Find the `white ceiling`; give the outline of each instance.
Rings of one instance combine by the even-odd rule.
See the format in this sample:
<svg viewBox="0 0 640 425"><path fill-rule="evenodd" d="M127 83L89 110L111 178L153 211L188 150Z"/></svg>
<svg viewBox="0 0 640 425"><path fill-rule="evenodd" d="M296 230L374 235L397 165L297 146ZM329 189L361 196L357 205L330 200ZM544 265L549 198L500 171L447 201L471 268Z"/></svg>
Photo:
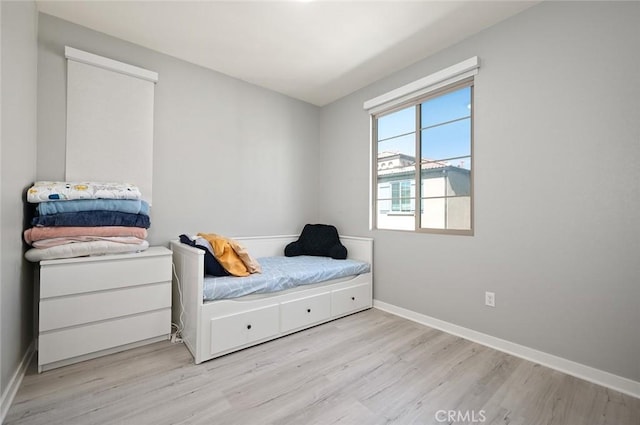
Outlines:
<svg viewBox="0 0 640 425"><path fill-rule="evenodd" d="M42 0L37 2L40 11L193 63L319 106L323 106L474 34L533 5L539 1L281 1L87 1L62 1Z"/></svg>

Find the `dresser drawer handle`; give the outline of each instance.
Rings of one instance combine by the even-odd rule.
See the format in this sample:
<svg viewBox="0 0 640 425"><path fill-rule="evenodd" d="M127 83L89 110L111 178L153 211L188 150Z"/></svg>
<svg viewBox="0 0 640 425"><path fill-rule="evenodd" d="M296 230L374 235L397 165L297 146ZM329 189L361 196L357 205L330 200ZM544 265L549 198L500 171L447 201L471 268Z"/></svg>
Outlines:
<svg viewBox="0 0 640 425"><path fill-rule="evenodd" d="M311 311L311 310L309 307L307 310L307 313L310 313Z"/></svg>
<svg viewBox="0 0 640 425"><path fill-rule="evenodd" d="M351 300L354 301L355 301L355 297L351 297Z"/></svg>
<svg viewBox="0 0 640 425"><path fill-rule="evenodd" d="M249 325L248 323L247 328L249 331L252 327L252 325L250 324Z"/></svg>

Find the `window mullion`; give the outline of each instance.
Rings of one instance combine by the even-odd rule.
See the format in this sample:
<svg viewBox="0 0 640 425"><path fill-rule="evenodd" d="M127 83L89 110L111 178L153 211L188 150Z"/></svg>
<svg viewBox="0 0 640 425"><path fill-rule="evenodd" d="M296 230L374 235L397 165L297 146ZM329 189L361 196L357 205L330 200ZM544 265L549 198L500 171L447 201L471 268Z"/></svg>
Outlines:
<svg viewBox="0 0 640 425"><path fill-rule="evenodd" d="M415 230L420 229L421 223L421 202L422 194L421 173L422 159L421 152L421 133L420 129L421 125L421 103L416 104L415 133L416 144L415 149L416 158L415 163L415 181L414 202Z"/></svg>
<svg viewBox="0 0 640 425"><path fill-rule="evenodd" d="M378 173L377 168L378 146L378 118L371 118L371 132L372 136L371 155L371 183L370 201L371 205L370 222L371 229L378 229L378 207L379 203L378 196Z"/></svg>

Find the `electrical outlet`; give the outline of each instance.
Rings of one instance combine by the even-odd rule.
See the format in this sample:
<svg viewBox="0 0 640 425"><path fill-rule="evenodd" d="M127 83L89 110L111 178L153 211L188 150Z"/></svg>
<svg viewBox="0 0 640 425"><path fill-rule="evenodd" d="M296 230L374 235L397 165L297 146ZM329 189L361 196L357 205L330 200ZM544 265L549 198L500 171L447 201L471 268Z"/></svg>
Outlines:
<svg viewBox="0 0 640 425"><path fill-rule="evenodd" d="M485 292L485 304L486 306L495 307L495 293L493 292Z"/></svg>

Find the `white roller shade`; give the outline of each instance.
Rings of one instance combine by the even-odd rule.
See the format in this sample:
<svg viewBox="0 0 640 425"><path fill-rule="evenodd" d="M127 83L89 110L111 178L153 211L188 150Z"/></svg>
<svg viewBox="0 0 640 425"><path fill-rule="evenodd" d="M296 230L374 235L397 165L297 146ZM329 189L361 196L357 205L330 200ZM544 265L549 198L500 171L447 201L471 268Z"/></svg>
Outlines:
<svg viewBox="0 0 640 425"><path fill-rule="evenodd" d="M152 203L153 129L154 90L157 73L67 47L65 53L68 60L67 79L67 117L66 180L117 181L127 182L137 185L142 192L144 199Z"/></svg>

